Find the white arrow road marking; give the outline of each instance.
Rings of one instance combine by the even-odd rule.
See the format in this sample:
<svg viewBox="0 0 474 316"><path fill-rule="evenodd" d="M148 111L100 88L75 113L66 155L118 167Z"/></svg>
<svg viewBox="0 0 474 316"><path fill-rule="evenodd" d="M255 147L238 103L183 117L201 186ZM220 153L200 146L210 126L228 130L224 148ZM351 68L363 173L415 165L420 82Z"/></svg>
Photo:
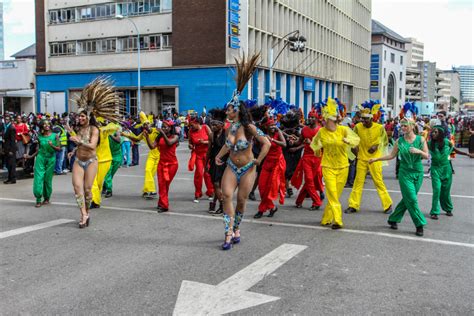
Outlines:
<svg viewBox="0 0 474 316"><path fill-rule="evenodd" d="M259 282L266 276L270 274L302 251L307 248L307 246L291 244L284 244L222 282L216 286L190 281L183 281L178 296L173 314L174 316L189 315L220 315L267 303L277 300L281 298L246 291Z"/></svg>
<svg viewBox="0 0 474 316"><path fill-rule="evenodd" d="M57 219L59 220L54 220L52 221L39 224L20 228L8 231L2 232L0 234L0 239L1 239L17 235L34 231L63 224L71 222L75 221L74 220L66 219Z"/></svg>

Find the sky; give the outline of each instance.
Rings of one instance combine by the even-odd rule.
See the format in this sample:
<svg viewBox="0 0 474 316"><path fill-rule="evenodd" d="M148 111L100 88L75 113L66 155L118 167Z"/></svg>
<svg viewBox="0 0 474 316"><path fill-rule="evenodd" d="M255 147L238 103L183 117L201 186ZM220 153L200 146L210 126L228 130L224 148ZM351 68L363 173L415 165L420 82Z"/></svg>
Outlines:
<svg viewBox="0 0 474 316"><path fill-rule="evenodd" d="M399 34L405 37L413 37L425 44L424 60L437 62L437 67L441 69L449 69L454 65L474 65L474 0L372 0L372 17ZM6 58L35 42L34 0L4 0L4 20L5 54Z"/></svg>

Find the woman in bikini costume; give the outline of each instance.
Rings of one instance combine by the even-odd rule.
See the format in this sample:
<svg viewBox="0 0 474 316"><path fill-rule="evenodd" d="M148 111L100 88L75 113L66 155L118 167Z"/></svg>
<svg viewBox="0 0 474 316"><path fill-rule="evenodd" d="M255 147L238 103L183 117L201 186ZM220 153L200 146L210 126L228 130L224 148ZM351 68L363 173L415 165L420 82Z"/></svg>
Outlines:
<svg viewBox="0 0 474 316"><path fill-rule="evenodd" d="M105 77L98 77L84 88L81 94L75 101L79 108L78 129L77 131L70 130L71 135L70 140L76 144L75 154L76 158L74 164L72 175L72 181L75 193L76 200L81 212L81 219L79 223L79 228L83 228L88 227L90 222L89 211L92 199L92 188L98 169L98 161L96 151L97 146L99 142L99 127L96 118L98 118L115 123L120 122L121 116L119 109L123 101L109 79Z"/></svg>
<svg viewBox="0 0 474 316"><path fill-rule="evenodd" d="M99 138L99 130L93 114L88 116L86 111L81 111L79 114L79 127L75 135L70 137L70 140L76 144L75 155L76 157L72 173L72 182L74 189L76 200L81 212L81 219L79 223L79 228L84 228L88 226L90 221L89 216L89 209L92 199L92 186L97 173L98 163L96 153L96 149Z"/></svg>

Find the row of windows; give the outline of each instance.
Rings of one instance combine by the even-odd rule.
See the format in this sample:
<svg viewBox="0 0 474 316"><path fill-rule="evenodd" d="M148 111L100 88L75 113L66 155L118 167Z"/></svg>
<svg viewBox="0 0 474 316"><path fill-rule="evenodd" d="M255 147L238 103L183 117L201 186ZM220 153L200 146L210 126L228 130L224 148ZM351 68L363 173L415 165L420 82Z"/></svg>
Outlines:
<svg viewBox="0 0 474 316"><path fill-rule="evenodd" d="M52 24L68 23L104 19L113 18L117 15L132 16L156 13L170 12L172 8L172 0L143 0L139 1L126 1L118 3L113 2L109 3L78 7L74 7L54 10L49 10L49 23Z"/></svg>
<svg viewBox="0 0 474 316"><path fill-rule="evenodd" d="M390 55L390 61L391 63L395 63L395 55L396 54L392 53ZM387 59L387 52L388 51L384 50L384 61L388 60ZM403 56L400 56L399 61L400 65L403 65Z"/></svg>
<svg viewBox="0 0 474 316"><path fill-rule="evenodd" d="M81 55L115 53L137 51L138 49L138 41L136 36L128 36L130 37L111 38L87 40L60 42L50 43L50 56ZM171 49L171 34L155 34L140 37L140 50L150 50Z"/></svg>

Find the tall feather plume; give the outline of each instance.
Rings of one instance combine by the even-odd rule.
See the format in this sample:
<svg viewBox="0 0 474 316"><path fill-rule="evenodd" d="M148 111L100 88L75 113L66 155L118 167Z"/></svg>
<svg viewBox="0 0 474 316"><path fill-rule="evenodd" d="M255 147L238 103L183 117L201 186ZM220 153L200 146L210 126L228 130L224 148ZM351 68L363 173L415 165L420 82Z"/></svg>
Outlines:
<svg viewBox="0 0 474 316"><path fill-rule="evenodd" d="M257 66L260 57L260 53L255 53L250 57L246 59L245 52L240 60L238 58L234 58L236 63L236 75L235 79L237 87L236 89L239 94L243 91L246 85L251 78Z"/></svg>
<svg viewBox="0 0 474 316"><path fill-rule="evenodd" d="M80 96L73 100L77 105L80 111L84 110L88 113L92 113L97 118L101 117L111 122L118 123L122 120L123 113L121 111L123 103L123 99L120 94L113 85L110 77L99 76L95 79L84 88Z"/></svg>

